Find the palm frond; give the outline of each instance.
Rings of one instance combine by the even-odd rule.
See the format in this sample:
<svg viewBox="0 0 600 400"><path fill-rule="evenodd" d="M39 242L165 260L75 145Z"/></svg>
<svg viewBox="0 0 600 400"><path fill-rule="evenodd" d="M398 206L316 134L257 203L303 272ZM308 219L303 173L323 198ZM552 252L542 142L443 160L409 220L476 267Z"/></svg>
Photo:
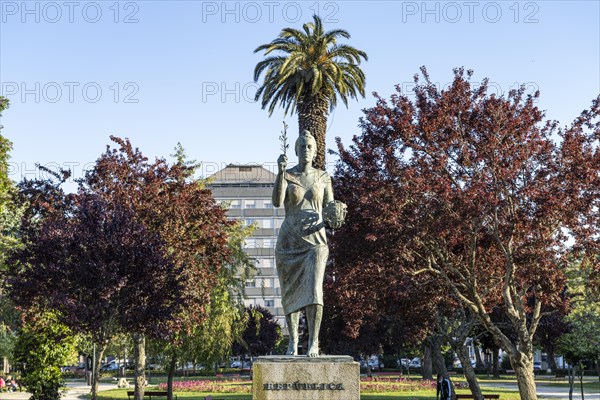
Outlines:
<svg viewBox="0 0 600 400"><path fill-rule="evenodd" d="M347 107L349 99L365 95L365 75L358 65L364 60L368 60L367 53L348 45L338 43L339 38L350 39L350 34L342 29L336 29L325 32L322 20L315 14L312 21L303 24L302 29L286 28L282 29L278 37L271 42L257 47L254 53L264 51L265 58L256 64L254 71L254 80L258 81L263 74L263 81L256 94L256 100L260 102L263 109L268 109L270 115L278 105L284 109L285 113L294 112L298 103L325 99L327 104L333 109L340 99Z"/></svg>

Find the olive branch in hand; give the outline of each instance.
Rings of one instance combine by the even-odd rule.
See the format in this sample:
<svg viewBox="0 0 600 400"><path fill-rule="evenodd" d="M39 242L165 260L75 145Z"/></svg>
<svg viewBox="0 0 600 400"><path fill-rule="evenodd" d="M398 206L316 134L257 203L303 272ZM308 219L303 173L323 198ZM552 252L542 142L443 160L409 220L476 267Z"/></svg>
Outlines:
<svg viewBox="0 0 600 400"><path fill-rule="evenodd" d="M284 155L286 155L289 145L287 141L287 131L288 125L283 120L283 132L282 130L280 137L279 135L279 139L281 142L281 149Z"/></svg>

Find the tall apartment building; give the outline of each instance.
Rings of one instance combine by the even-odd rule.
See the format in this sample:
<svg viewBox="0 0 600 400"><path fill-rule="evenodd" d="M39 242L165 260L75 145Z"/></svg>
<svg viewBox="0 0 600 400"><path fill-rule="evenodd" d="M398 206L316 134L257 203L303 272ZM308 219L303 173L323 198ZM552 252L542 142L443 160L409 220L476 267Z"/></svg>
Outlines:
<svg viewBox="0 0 600 400"><path fill-rule="evenodd" d="M257 272L255 278L246 283L245 305L263 306L269 310L277 319L284 332L287 332L281 300L280 286L276 268L274 255L277 236L285 215L283 208L274 208L271 199L276 175L260 165L238 165L230 164L210 177L211 182L208 186L211 190L215 199L219 202L226 202L230 204L229 217L243 220L246 225L257 225L253 236L247 239L245 245L245 251L256 262Z"/></svg>

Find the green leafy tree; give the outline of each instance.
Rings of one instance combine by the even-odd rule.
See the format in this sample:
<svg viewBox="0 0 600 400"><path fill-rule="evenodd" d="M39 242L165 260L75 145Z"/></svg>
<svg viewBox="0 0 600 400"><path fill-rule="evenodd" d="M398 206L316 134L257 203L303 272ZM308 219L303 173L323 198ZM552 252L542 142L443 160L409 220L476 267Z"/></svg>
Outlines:
<svg viewBox="0 0 600 400"><path fill-rule="evenodd" d="M242 335L242 339L234 345L233 352L238 355L244 355L248 354L252 357L261 355L265 355L273 351L282 337L281 328L271 313L266 308L258 306L254 307L251 306L246 308L248 322L247 326Z"/></svg>
<svg viewBox="0 0 600 400"><path fill-rule="evenodd" d="M8 167L9 153L12 148L12 143L5 137L0 134L0 271L3 282L6 275L8 257L11 252L19 247L20 243L17 233L20 224L20 220L22 213L22 208L18 207L14 201L15 189L14 184L8 175ZM10 298L6 294L5 290L2 286L0 289L0 357L11 359L12 355L12 350L14 346L16 330L19 325L19 321L18 314ZM8 99L0 96L0 118L3 111L8 108L9 104ZM2 125L0 125L0 132L2 129Z"/></svg>
<svg viewBox="0 0 600 400"><path fill-rule="evenodd" d="M365 75L359 67L361 59L368 60L367 53L347 45L338 43L339 38L349 39L350 35L347 31L339 29L325 31L321 19L315 15L312 22L305 23L302 30L284 28L276 39L255 49L254 53L264 51L265 59L257 64L254 71L254 80L258 81L262 73L265 72L264 80L256 94L257 101L261 98L262 109L268 108L270 116L278 104L285 108L285 112L298 110L299 131L308 130L316 137L318 150L314 166L324 170L325 162L325 139L328 111L335 109L339 98L347 107L348 99L365 95Z"/></svg>
<svg viewBox="0 0 600 400"><path fill-rule="evenodd" d="M191 179L193 169L181 163L170 164L162 158L151 162L127 140L111 137L117 148L108 147L85 177L79 181L78 193L66 195L55 182L42 181L24 182L21 186L28 208L22 232L28 239L28 246L15 258L19 261L14 271L13 294L26 307L40 302L61 311L60 315L71 327L91 336L100 347L99 360L111 337L125 331L133 334L135 360L136 398L143 398L146 336L178 343L180 331L190 332L192 326L200 324L207 318L212 289L219 281L220 272L231 260L227 232L234 222L228 220L224 210L215 202L210 191Z"/></svg>
<svg viewBox="0 0 600 400"><path fill-rule="evenodd" d="M568 290L571 300L570 304L571 308L570 313L564 318L568 331L558 338L557 343L558 350L570 365L570 390L573 391L573 373L577 370L583 397L583 382L584 362L596 362L600 360L600 322L600 299L595 286L589 284L590 280L594 279L595 271L594 265L588 263L585 258L583 262L573 263L568 270Z"/></svg>
<svg viewBox="0 0 600 400"><path fill-rule="evenodd" d="M566 360L572 367L577 369L580 383L582 398L583 400L583 375L585 367L583 362L594 362L600 359L600 337L597 332L600 332L600 315L597 310L582 310L569 317L571 331L561 336L558 342L559 351L562 353ZM573 386L573 379L570 377L571 391Z"/></svg>
<svg viewBox="0 0 600 400"><path fill-rule="evenodd" d="M186 363L190 361L212 365L216 365L230 355L232 343L238 338L245 327L243 307L243 293L246 281L254 272L254 267L243 249L244 239L251 235L253 228L244 226L238 222L231 221L228 225L222 227L226 233L227 259L216 272L216 277L207 289L209 299L201 303L203 315L203 319L198 319L198 315L185 310L176 316L180 324L180 329L172 332L168 339L155 342L161 349L163 365L168 373L167 382L167 390L172 397L172 384L176 368L177 362ZM201 165L194 160L189 160L182 145L178 143L172 156L176 159L175 164L184 171L183 180L199 190L206 190L207 180L194 178L194 174ZM219 207L223 214L227 209ZM172 240L179 240L176 235Z"/></svg>
<svg viewBox="0 0 600 400"><path fill-rule="evenodd" d="M64 387L64 382L60 366L74 362L75 356L75 337L72 331L64 324L60 322L55 313L49 312L37 312L25 315L25 321L18 337L15 348L15 359L22 372L21 381L31 395L30 400L59 400L61 396L61 391Z"/></svg>
<svg viewBox="0 0 600 400"><path fill-rule="evenodd" d="M14 185L8 176L8 165L9 153L12 148L12 144L8 139L1 135L0 136L0 211L11 198L10 194ZM0 96L0 118L3 111L9 107L9 101L4 97ZM2 125L0 125L0 130L2 129Z"/></svg>

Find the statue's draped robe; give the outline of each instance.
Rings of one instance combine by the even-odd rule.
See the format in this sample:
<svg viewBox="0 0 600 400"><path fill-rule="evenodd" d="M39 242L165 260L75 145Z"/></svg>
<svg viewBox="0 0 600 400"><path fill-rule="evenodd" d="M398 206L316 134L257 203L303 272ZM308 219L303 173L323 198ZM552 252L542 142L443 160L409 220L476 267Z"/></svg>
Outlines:
<svg viewBox="0 0 600 400"><path fill-rule="evenodd" d="M308 305L314 304L323 305L323 279L329 250L327 245L325 229L322 217L322 213L325 190L330 183L330 177L325 171L316 170L314 181L305 185L300 181L299 175L293 168L286 171L284 177L287 183L284 204L286 215L278 236L275 255L278 273L281 287L283 308L286 315L299 310Z"/></svg>

